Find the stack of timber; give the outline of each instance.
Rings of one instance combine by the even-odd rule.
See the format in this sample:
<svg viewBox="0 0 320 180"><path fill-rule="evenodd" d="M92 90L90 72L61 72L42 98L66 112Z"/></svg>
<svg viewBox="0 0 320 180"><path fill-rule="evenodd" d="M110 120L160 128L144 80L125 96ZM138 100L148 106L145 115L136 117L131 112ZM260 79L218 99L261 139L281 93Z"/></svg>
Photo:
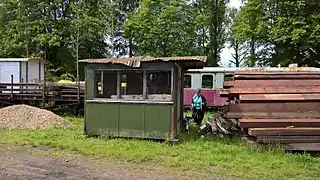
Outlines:
<svg viewBox="0 0 320 180"><path fill-rule="evenodd" d="M225 86L230 88L222 95L227 95L229 99L229 105L225 108L228 119L237 119L239 125L249 144L253 142L257 144L273 144L280 145L288 150L316 151L320 151L320 69L314 68L279 68L279 70L268 70L268 68L244 70L237 71L234 76L233 81L226 82Z"/></svg>
<svg viewBox="0 0 320 180"><path fill-rule="evenodd" d="M79 88L78 88L77 84L66 84L52 83L48 83L47 87L48 86L51 87L51 88L54 93L55 94L54 99L56 102L76 102L78 99L78 97L80 101L84 99L85 89L83 85L81 84ZM78 95L79 93L79 97Z"/></svg>

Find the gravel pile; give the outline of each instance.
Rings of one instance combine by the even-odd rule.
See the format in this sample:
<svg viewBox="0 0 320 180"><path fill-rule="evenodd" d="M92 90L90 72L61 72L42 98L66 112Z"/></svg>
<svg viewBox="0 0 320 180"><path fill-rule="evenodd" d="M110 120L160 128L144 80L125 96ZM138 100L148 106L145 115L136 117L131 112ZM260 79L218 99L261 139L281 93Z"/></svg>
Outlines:
<svg viewBox="0 0 320 180"><path fill-rule="evenodd" d="M14 105L9 107L1 108L0 111L0 129L46 129L59 126L68 126L69 122L65 121L64 119L50 111L44 110L39 108L26 105Z"/></svg>

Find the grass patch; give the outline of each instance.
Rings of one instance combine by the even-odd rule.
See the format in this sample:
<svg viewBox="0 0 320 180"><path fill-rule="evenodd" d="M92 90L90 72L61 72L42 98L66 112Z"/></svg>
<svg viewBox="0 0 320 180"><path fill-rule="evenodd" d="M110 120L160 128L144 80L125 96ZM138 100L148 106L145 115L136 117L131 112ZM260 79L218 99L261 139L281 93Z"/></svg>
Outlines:
<svg viewBox="0 0 320 180"><path fill-rule="evenodd" d="M76 151L82 154L97 158L118 159L139 163L143 162L160 164L169 167L177 167L182 170L203 170L209 173L217 173L229 176L234 176L246 179L317 179L320 175L320 159L306 155L299 155L287 154L278 149L270 149L266 148L252 149L247 148L239 139L221 139L209 136L201 139L196 135L192 135L182 134L180 138L181 144L174 146L164 143L149 141L121 139L95 138L87 138L83 133L83 119L79 118L65 118L74 125L67 128L58 128L47 130L16 130L12 131L4 130L0 130L0 139L2 144L17 144L21 145L46 146L68 150ZM191 127L191 132L196 132L195 127Z"/></svg>

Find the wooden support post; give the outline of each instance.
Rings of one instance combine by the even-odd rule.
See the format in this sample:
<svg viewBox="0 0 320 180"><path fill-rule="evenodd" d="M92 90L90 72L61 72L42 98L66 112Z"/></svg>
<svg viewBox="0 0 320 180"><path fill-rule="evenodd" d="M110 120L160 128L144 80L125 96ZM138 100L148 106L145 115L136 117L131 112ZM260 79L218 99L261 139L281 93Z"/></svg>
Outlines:
<svg viewBox="0 0 320 180"><path fill-rule="evenodd" d="M179 82L178 91L177 89L178 100L178 104L177 109L178 107L178 112L179 128L178 128L179 130L183 129L183 122L184 106L184 76L183 69L179 64L178 66L178 74L179 78L178 78L177 82Z"/></svg>
<svg viewBox="0 0 320 180"><path fill-rule="evenodd" d="M41 73L42 70L41 65L42 67L42 63L45 63L41 61L43 60L39 60L39 65L38 63L39 69L39 73L38 74L39 78L38 79L40 83L41 81L41 77L42 71Z"/></svg>
<svg viewBox="0 0 320 180"><path fill-rule="evenodd" d="M13 79L14 77L11 73L11 100L13 97Z"/></svg>
<svg viewBox="0 0 320 180"><path fill-rule="evenodd" d="M44 73L43 87L42 91L43 101L43 108L45 106L46 102L46 76Z"/></svg>
<svg viewBox="0 0 320 180"><path fill-rule="evenodd" d="M144 70L143 73L143 99L148 99L148 89L147 82L148 74L146 70Z"/></svg>
<svg viewBox="0 0 320 180"><path fill-rule="evenodd" d="M26 63L26 78L25 76L26 80L26 83L30 82L29 81L29 76L28 78L29 72L29 67L28 69L29 65L27 60L25 63ZM28 86L27 86L24 88L28 89ZM20 68L21 68L21 67L20 66Z"/></svg>
<svg viewBox="0 0 320 180"><path fill-rule="evenodd" d="M175 86L174 79L175 73L174 72L174 68L171 68L171 99L173 103L174 101L174 84Z"/></svg>
<svg viewBox="0 0 320 180"><path fill-rule="evenodd" d="M79 69L79 63L77 58L77 98L78 104L79 106L81 101L80 100L80 84Z"/></svg>
<svg viewBox="0 0 320 180"><path fill-rule="evenodd" d="M28 78L29 73L29 69L28 66L29 68L28 61L24 62L26 63L26 83L30 82L29 81L29 76Z"/></svg>
<svg viewBox="0 0 320 180"><path fill-rule="evenodd" d="M101 88L101 94L99 95L103 95L104 93L104 82L103 84L104 80L104 76L103 71L99 72L101 73L101 78L100 82Z"/></svg>
<svg viewBox="0 0 320 180"><path fill-rule="evenodd" d="M117 86L117 99L120 99L121 97L121 73L118 69L117 74L117 82L116 80Z"/></svg>
<svg viewBox="0 0 320 180"><path fill-rule="evenodd" d="M173 104L172 108L171 123L171 131L170 140L172 143L176 143L177 127L177 95L176 91L177 87L176 84L177 86L176 79L177 81L176 74L176 69L174 66L171 70L171 95Z"/></svg>

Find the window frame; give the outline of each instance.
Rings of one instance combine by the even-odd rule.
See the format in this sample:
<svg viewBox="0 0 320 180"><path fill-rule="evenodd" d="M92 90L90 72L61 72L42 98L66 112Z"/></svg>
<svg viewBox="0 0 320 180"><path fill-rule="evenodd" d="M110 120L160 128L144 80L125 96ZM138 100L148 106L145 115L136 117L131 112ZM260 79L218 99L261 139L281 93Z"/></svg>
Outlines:
<svg viewBox="0 0 320 180"><path fill-rule="evenodd" d="M204 89L213 89L214 85L214 75L212 74L201 74L201 88ZM203 84L204 80L203 82L204 76L211 76L212 78L211 79L211 83L210 88L206 87L203 86Z"/></svg>
<svg viewBox="0 0 320 180"><path fill-rule="evenodd" d="M170 101L167 100L163 102L172 102L173 100L172 90L174 85L173 80L173 70L171 69L166 70L150 69L135 69L131 68L129 69L104 69L94 70L94 77L97 73L104 74L101 72L115 72L117 73L116 86L116 92L117 98L109 98L96 96L98 95L97 87L97 83L100 82L101 84L101 91L103 92L104 85L101 82L101 80L96 81L95 76L94 79L94 87L92 87L94 91L94 99L100 100L113 101L131 102L134 101L148 101L161 102L161 100L150 100L148 97L148 74L153 71L158 72L169 72L170 74L169 79L170 77L170 94L166 94L171 96L170 97ZM127 71L138 71L143 73L142 78L142 98L140 99L132 99L130 98L126 99L122 99L121 96L121 75ZM100 80L104 78L100 76Z"/></svg>
<svg viewBox="0 0 320 180"><path fill-rule="evenodd" d="M192 88L192 82L193 76L190 74L184 74L184 82L183 87L186 88ZM185 78L188 76L190 76L190 87L186 87Z"/></svg>

